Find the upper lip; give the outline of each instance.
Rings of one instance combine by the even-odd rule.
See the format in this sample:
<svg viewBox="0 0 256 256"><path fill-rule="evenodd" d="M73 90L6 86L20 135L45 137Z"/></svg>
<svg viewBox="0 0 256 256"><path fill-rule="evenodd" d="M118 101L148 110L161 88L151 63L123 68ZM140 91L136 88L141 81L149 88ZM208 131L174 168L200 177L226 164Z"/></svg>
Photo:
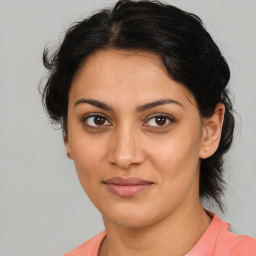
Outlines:
<svg viewBox="0 0 256 256"><path fill-rule="evenodd" d="M138 185L153 184L153 182L141 179L137 177L114 177L107 179L102 182L108 184L122 185L126 186L133 185Z"/></svg>

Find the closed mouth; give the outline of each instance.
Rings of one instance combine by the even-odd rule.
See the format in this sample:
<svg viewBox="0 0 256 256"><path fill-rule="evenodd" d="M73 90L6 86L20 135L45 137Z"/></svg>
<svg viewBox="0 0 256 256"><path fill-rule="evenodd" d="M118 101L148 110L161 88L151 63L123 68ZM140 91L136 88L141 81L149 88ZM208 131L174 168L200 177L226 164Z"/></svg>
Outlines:
<svg viewBox="0 0 256 256"><path fill-rule="evenodd" d="M146 191L154 185L154 183L150 181L145 180L135 177L121 178L123 177L113 177L109 179L108 179L103 182L111 193L123 198L128 198L133 197L141 193Z"/></svg>

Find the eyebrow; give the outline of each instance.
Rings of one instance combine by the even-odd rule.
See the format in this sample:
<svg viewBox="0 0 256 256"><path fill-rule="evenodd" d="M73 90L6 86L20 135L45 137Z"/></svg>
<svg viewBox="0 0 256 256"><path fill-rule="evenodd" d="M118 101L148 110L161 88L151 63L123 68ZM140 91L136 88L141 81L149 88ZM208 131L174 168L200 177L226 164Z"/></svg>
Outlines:
<svg viewBox="0 0 256 256"><path fill-rule="evenodd" d="M168 99L162 99L147 103L140 106L136 107L136 112L142 112L147 110L161 105L170 104L175 104L181 107L183 107L183 105L179 102L175 100L167 98ZM102 109L107 110L111 112L115 112L113 107L112 107L101 101L93 99L86 99L82 98L80 99L74 103L74 107L75 107L81 104L86 104L86 103Z"/></svg>

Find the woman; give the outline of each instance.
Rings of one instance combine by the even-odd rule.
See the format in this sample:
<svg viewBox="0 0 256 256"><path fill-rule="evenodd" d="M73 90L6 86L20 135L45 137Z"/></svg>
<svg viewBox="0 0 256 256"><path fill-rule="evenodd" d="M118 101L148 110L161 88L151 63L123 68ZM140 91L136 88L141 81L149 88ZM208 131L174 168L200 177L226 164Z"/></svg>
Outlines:
<svg viewBox="0 0 256 256"><path fill-rule="evenodd" d="M95 206L101 212L106 230L65 255L69 256L74 255L106 256L127 255L256 255L256 240L247 236L239 236L229 231L229 224L225 223L214 214L204 209L199 199L213 199L222 210L221 196L224 190L223 171L223 156L229 149L233 139L234 119L227 88L230 76L229 68L219 49L203 26L202 21L196 15L185 12L173 6L154 1L118 1L113 9L105 9L74 25L68 30L60 47L52 57L44 52L44 64L51 71L43 91L43 101L51 119L61 124L67 156L74 161L81 185Z"/></svg>

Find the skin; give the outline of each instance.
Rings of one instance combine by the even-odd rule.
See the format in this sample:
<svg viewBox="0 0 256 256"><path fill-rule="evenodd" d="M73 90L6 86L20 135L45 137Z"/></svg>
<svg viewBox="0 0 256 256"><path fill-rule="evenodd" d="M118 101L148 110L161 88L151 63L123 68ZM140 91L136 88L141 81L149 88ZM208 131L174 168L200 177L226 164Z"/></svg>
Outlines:
<svg viewBox="0 0 256 256"><path fill-rule="evenodd" d="M109 49L98 51L89 57L80 68L74 80L69 94L68 117L68 133L64 138L68 157L74 161L81 185L91 200L101 213L107 232L107 236L101 246L99 255L123 256L130 255L169 255L185 255L196 243L210 224L211 219L201 205L199 198L199 179L200 159L210 157L217 149L220 138L225 108L221 103L217 106L214 116L208 119L202 118L198 110L195 98L184 86L171 79L165 71L158 56L148 52ZM154 183L150 189L130 198L124 198L111 194L102 181L115 176L124 177L137 177ZM167 98L179 102L160 105L140 112L136 112L136 107L158 100ZM92 99L100 101L112 107L113 112L87 103L80 99ZM94 122L94 117L87 118L84 116L91 113L103 116L101 124ZM164 122L159 124L156 118L160 114L165 115Z"/></svg>

